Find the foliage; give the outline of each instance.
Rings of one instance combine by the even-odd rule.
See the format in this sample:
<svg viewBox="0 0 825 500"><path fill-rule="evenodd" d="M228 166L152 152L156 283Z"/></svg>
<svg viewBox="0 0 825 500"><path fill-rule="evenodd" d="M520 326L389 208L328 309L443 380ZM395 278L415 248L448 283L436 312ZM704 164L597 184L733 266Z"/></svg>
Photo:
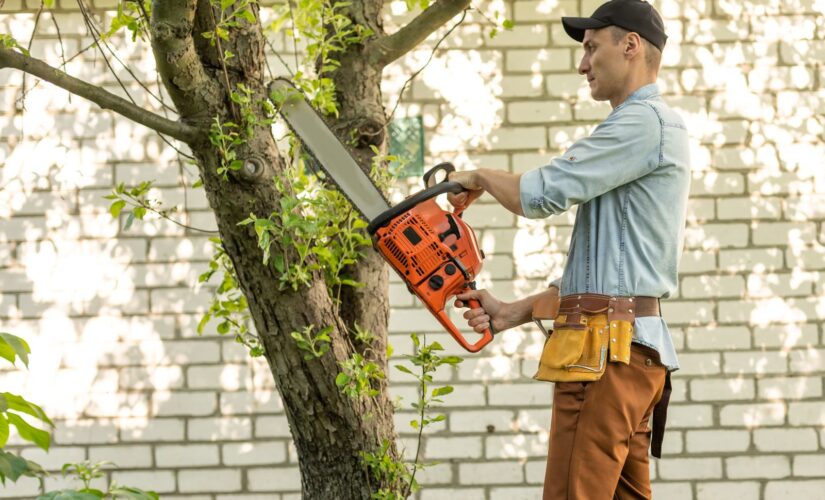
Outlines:
<svg viewBox="0 0 825 500"><path fill-rule="evenodd" d="M250 316L246 299L238 285L237 279L234 267L219 238L209 238L215 247L215 252L209 264L209 270L199 276L199 283L207 283L219 270L222 276L209 308L200 321L197 328L198 333L202 334L205 327L212 319L220 320L217 326L217 332L222 335L230 334L234 336L235 341L247 347L252 357L257 357L263 355L263 349L257 336L249 330Z"/></svg>
<svg viewBox="0 0 825 500"><path fill-rule="evenodd" d="M329 349L331 340L329 334L332 330L332 325L320 330L316 333L313 333L314 325L308 325L301 331L295 331L291 332L291 336L296 342L301 351L305 351L304 358L306 361L319 358L325 354Z"/></svg>
<svg viewBox="0 0 825 500"><path fill-rule="evenodd" d="M116 14L112 20L108 30L100 35L103 40L111 38L124 28L131 33L131 39L134 43L139 37L142 41L147 41L150 39L148 22L151 12L151 0L131 0L118 2Z"/></svg>
<svg viewBox="0 0 825 500"><path fill-rule="evenodd" d="M389 444L385 441L377 452L363 452L362 457L373 478L385 486L373 493L373 499L386 500L402 500L420 488L415 478L416 472L431 464L419 463L423 430L432 424L445 420L446 416L442 414L431 416L430 414L435 405L444 402L441 398L453 392L454 388L450 385L432 388L434 373L442 366L454 366L464 360L457 356L442 356L438 353L445 349L437 342L425 343L415 334L411 334L417 353L406 357L408 361L420 368L420 373L415 373L404 365L395 365L398 370L415 378L418 383L419 391L418 400L410 405L418 412L418 419L410 421L410 426L418 432L418 444L415 457L412 463L408 464L399 459L392 458L387 452Z"/></svg>
<svg viewBox="0 0 825 500"><path fill-rule="evenodd" d="M112 480L105 492L91 487L91 481L105 476L104 466L114 466L112 462L104 461L95 463L85 461L78 463L68 463L63 465L62 472L63 476L71 475L84 484L79 490L68 489L50 492L39 496L36 500L96 500L108 498L115 500L159 500L158 494L152 491L146 491L133 487L121 486Z"/></svg>
<svg viewBox="0 0 825 500"><path fill-rule="evenodd" d="M6 478L16 481L22 476L34 477L42 473L42 468L35 463L3 450L10 435L10 427L15 427L20 438L48 451L50 444L50 436L49 432L30 424L27 419L37 420L49 427L53 427L53 423L39 405L30 402L20 396L7 392L1 392L0 397L0 482L5 483ZM25 340L9 333L0 332L0 356L14 365L19 358L27 368L30 349Z"/></svg>
<svg viewBox="0 0 825 500"><path fill-rule="evenodd" d="M10 35L6 34L0 34L0 47L8 49L18 50L20 52L25 55L30 55L29 51L24 47L20 45L17 40Z"/></svg>

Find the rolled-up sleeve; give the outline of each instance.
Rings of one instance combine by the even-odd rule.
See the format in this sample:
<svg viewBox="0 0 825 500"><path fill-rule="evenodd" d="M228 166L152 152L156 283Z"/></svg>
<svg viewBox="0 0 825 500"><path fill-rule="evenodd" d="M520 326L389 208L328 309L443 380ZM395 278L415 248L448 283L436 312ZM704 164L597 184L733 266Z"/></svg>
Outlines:
<svg viewBox="0 0 825 500"><path fill-rule="evenodd" d="M522 174L520 182L520 199L524 216L530 218L541 218L561 213L575 205L586 202L617 187L639 178L653 171L661 162L662 127L657 112L649 105L640 101L631 101L617 109L587 137L575 142L562 156L554 158L549 164Z"/></svg>

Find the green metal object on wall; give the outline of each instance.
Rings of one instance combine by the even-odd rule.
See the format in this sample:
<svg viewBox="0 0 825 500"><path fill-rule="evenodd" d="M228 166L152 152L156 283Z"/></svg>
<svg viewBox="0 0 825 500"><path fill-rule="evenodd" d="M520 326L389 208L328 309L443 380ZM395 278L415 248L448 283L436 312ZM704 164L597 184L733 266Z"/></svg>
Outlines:
<svg viewBox="0 0 825 500"><path fill-rule="evenodd" d="M424 159L424 136L423 121L421 115L416 117L394 118L389 126L389 154L397 157L399 161L392 164L390 168L397 168L402 165L404 166L398 171L397 177L411 177L423 175Z"/></svg>

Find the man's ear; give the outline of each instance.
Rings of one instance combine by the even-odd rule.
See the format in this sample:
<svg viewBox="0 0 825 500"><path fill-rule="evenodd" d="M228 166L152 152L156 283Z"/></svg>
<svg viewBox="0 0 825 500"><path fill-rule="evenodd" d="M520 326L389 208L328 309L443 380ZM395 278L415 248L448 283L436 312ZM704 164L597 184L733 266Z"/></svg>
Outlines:
<svg viewBox="0 0 825 500"><path fill-rule="evenodd" d="M624 43L625 44L624 51L625 56L629 59L634 57L641 52L642 48L642 43L640 35L635 32L631 32L626 35Z"/></svg>

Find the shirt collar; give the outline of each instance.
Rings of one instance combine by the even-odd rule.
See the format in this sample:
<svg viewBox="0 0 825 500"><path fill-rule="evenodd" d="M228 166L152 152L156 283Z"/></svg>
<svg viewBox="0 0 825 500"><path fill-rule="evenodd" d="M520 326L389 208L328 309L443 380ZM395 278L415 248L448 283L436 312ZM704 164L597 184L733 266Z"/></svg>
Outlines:
<svg viewBox="0 0 825 500"><path fill-rule="evenodd" d="M649 99L660 94L659 88L656 83L650 83L636 90L628 96L625 102L633 100L644 100Z"/></svg>

